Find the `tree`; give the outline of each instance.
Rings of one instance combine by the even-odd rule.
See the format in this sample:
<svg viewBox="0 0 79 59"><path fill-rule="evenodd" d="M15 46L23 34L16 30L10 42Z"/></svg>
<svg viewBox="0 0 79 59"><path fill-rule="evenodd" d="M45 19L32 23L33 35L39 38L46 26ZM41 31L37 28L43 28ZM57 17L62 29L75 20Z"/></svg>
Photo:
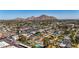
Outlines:
<svg viewBox="0 0 79 59"><path fill-rule="evenodd" d="M46 48L49 44L49 38L47 37L44 38L44 43L43 43Z"/></svg>
<svg viewBox="0 0 79 59"><path fill-rule="evenodd" d="M18 41L23 42L27 41L26 40L26 36L22 35L20 35Z"/></svg>

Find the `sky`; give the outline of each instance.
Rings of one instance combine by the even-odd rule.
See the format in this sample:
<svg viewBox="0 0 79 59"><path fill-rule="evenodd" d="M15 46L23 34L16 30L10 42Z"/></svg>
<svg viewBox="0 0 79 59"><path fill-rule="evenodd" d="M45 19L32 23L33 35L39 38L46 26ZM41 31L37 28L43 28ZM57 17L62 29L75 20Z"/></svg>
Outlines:
<svg viewBox="0 0 79 59"><path fill-rule="evenodd" d="M53 16L57 18L58 19L79 19L79 10L0 10L0 19L4 19L5 20L10 19L14 19L19 17L20 18L25 18L33 16L37 16L44 15Z"/></svg>

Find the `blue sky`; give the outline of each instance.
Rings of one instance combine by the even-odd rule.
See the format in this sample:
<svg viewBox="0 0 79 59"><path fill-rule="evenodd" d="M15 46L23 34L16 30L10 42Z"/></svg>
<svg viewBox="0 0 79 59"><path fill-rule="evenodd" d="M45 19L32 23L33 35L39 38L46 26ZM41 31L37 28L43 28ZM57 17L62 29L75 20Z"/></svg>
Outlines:
<svg viewBox="0 0 79 59"><path fill-rule="evenodd" d="M21 18L26 18L32 16L39 16L43 14L51 16L54 16L58 18L59 19L79 19L79 10L0 10L0 19L6 19L4 20L9 19L14 19L18 17Z"/></svg>

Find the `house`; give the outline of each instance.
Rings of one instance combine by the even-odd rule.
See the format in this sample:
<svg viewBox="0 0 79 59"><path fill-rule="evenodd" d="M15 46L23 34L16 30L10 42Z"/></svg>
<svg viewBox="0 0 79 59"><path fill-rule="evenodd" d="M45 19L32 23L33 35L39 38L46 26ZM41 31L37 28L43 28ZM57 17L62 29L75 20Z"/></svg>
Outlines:
<svg viewBox="0 0 79 59"><path fill-rule="evenodd" d="M18 35L14 35L11 37L15 40L19 39L19 36Z"/></svg>
<svg viewBox="0 0 79 59"><path fill-rule="evenodd" d="M4 41L0 41L0 48L1 48L11 45L9 44Z"/></svg>

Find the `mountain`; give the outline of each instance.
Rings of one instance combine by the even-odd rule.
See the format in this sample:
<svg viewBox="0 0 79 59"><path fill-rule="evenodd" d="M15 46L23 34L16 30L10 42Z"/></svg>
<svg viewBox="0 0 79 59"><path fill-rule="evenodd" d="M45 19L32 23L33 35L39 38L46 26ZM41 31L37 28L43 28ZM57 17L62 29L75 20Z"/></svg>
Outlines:
<svg viewBox="0 0 79 59"><path fill-rule="evenodd" d="M24 20L24 18L21 18L17 17L16 20Z"/></svg>
<svg viewBox="0 0 79 59"><path fill-rule="evenodd" d="M57 20L57 18L53 16L41 15L42 16L34 17L36 16L29 17L25 20Z"/></svg>
<svg viewBox="0 0 79 59"><path fill-rule="evenodd" d="M37 21L41 20L40 21L44 20L48 20L57 21L57 18L53 16L42 15L40 16L36 16L38 17L34 16L30 17L23 19L25 18L16 18L16 21L33 21L33 20Z"/></svg>

